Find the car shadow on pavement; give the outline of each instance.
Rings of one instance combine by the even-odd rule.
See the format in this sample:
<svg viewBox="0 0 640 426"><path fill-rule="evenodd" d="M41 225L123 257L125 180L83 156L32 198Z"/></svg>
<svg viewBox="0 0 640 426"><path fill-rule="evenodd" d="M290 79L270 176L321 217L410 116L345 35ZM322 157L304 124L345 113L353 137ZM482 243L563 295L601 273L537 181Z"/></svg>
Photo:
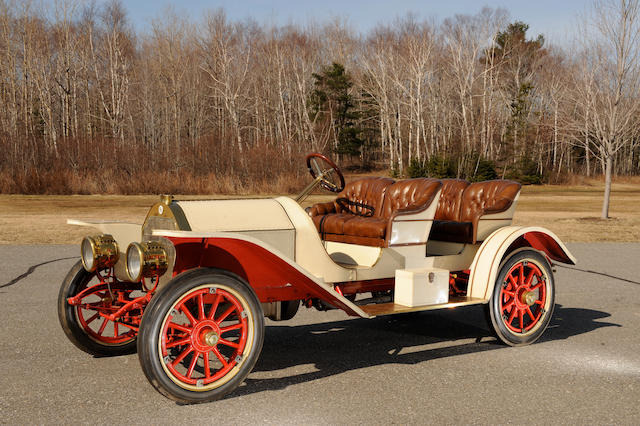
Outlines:
<svg viewBox="0 0 640 426"><path fill-rule="evenodd" d="M387 364L417 364L435 359L508 348L489 333L485 320L483 307L474 306L448 311L406 314L368 319L354 319L299 326L274 325L266 327L265 340L261 356L245 384L226 398L231 398L269 390L274 390L339 374L356 369ZM547 342L565 339L604 327L621 327L617 324L599 321L610 316L609 313L590 309L568 308L556 305L551 323L539 342ZM265 375L276 375L280 377L259 378ZM279 370L287 375L278 375Z"/></svg>

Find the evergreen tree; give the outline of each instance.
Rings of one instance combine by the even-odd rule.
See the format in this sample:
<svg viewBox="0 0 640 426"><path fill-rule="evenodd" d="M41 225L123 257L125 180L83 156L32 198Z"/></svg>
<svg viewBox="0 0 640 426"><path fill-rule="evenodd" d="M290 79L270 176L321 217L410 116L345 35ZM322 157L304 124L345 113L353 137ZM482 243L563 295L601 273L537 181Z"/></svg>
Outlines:
<svg viewBox="0 0 640 426"><path fill-rule="evenodd" d="M361 115L355 108L353 97L349 92L353 84L350 76L345 70L344 66L335 62L330 66L324 67L320 73L313 73L314 83L314 89L311 95L310 104L312 116L322 122L328 122L333 129L335 138L335 153L353 156L358 155L364 142L360 135L362 130L355 124Z"/></svg>

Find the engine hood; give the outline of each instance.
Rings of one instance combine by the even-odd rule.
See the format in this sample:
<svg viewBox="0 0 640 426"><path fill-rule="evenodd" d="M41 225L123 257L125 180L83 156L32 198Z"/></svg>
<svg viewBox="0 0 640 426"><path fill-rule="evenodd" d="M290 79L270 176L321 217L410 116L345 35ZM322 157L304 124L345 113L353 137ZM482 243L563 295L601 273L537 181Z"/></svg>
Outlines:
<svg viewBox="0 0 640 426"><path fill-rule="evenodd" d="M175 205L181 210L191 231L219 232L223 231L230 232L262 231L275 230L290 230L294 228L292 223L281 204L273 199L238 199L234 200L175 201Z"/></svg>

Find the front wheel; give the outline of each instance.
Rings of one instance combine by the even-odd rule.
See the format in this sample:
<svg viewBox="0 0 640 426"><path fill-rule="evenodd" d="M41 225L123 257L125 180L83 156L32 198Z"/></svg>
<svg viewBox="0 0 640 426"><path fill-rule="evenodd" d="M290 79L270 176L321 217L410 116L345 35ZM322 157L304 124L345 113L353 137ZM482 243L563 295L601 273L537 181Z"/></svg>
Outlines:
<svg viewBox="0 0 640 426"><path fill-rule="evenodd" d="M196 403L217 400L238 387L250 372L258 359L264 339L264 322L261 304L252 289L241 278L223 271L211 269L197 269L179 276L157 293L145 311L138 340L138 354L143 371L154 388L167 397L181 403Z"/></svg>
<svg viewBox="0 0 640 426"><path fill-rule="evenodd" d="M498 338L510 346L526 345L534 342L541 336L547 327L553 314L555 294L554 280L550 264L544 256L535 250L522 250L511 255L500 269L488 310L490 321Z"/></svg>
<svg viewBox="0 0 640 426"><path fill-rule="evenodd" d="M120 282L113 275L112 270L107 270L87 272L79 260L68 273L61 286L58 298L58 317L63 330L71 342L80 349L95 356L113 356L129 354L136 352L136 339L138 326L142 315L142 308L131 309L116 321L109 320L108 316L114 313L131 301L133 296L136 292L141 293L138 284ZM74 298L78 299L73 305L68 301Z"/></svg>

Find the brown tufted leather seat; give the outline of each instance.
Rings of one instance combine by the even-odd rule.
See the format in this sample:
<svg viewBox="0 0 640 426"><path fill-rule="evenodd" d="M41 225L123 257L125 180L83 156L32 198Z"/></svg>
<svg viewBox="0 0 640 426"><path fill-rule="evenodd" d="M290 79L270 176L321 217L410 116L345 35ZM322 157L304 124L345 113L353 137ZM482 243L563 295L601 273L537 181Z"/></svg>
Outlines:
<svg viewBox="0 0 640 426"><path fill-rule="evenodd" d="M344 234L344 226L346 222L358 217L358 213L369 215L369 223L373 226L375 219L380 217L384 195L386 188L394 183L393 179L378 177L368 177L347 184L336 200L345 199L357 204L340 203L336 201L316 204L311 208L310 213L316 227L325 240L335 241L334 236ZM368 238L378 238L376 232L368 230L353 235ZM370 206L373 210L368 209L362 206Z"/></svg>
<svg viewBox="0 0 640 426"><path fill-rule="evenodd" d="M465 223L460 221L460 213L462 202L462 198L464 191L470 184L468 181L460 179L442 179L442 190L431 231L430 239L443 241L460 242L465 242L473 238L473 227L471 222Z"/></svg>
<svg viewBox="0 0 640 426"><path fill-rule="evenodd" d="M347 185L334 202L315 204L310 211L313 221L324 240L383 247L388 245L391 237L391 224L399 215L419 213L429 207L440 189L441 185L439 180L422 178L395 182L391 179L385 178L364 178ZM347 198L351 203L340 202L340 198Z"/></svg>
<svg viewBox="0 0 640 426"><path fill-rule="evenodd" d="M476 244L478 235L478 224L481 216L503 212L510 208L521 188L519 183L507 180L496 180L474 183L470 184L463 180L452 180L443 180L443 188L433 225L431 230L430 239L434 240Z"/></svg>

